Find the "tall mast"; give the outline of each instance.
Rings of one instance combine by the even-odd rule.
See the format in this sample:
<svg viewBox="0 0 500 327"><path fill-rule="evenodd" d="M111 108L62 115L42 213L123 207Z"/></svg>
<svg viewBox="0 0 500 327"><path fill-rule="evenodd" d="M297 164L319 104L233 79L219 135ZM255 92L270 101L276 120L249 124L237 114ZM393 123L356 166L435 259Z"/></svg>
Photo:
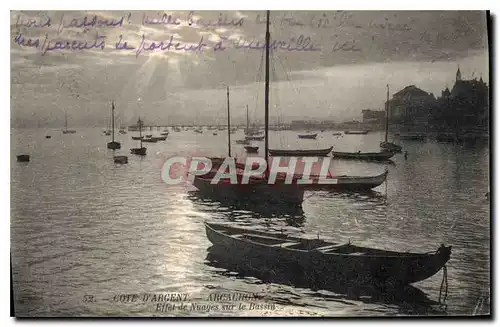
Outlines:
<svg viewBox="0 0 500 327"><path fill-rule="evenodd" d="M386 115L385 138L385 142L388 142L388 133L389 115L389 86L388 84L386 85L387 89L387 93L386 110Z"/></svg>
<svg viewBox="0 0 500 327"><path fill-rule="evenodd" d="M266 164L268 161L269 135L269 76L269 54L270 34L269 30L270 20L270 12L271 11L267 10L266 15L267 19L266 20L266 36L265 34L266 41L266 45L265 50L266 54L265 69L266 69L265 74L265 93L264 97L265 105L265 158Z"/></svg>
<svg viewBox="0 0 500 327"><path fill-rule="evenodd" d="M246 105L246 133L249 133L249 116L248 105Z"/></svg>
<svg viewBox="0 0 500 327"><path fill-rule="evenodd" d="M142 122L139 116L138 122L139 126L140 138L140 148L144 147L142 145Z"/></svg>
<svg viewBox="0 0 500 327"><path fill-rule="evenodd" d="M228 138L228 156L231 157L231 140L230 133L231 135L230 124L230 112L229 93L229 86L227 86L227 120Z"/></svg>
<svg viewBox="0 0 500 327"><path fill-rule="evenodd" d="M114 101L112 101L112 142L114 142L114 121L115 123L114 116L114 109L115 111Z"/></svg>

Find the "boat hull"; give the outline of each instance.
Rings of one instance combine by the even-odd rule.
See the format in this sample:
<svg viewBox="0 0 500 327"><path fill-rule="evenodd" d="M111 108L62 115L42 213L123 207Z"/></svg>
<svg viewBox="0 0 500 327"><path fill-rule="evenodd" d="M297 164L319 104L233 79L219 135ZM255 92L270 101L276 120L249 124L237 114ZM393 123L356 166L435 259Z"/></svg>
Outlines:
<svg viewBox="0 0 500 327"><path fill-rule="evenodd" d="M387 151L396 152L400 152L402 151L402 147L396 144L389 142L381 142L380 145L381 148Z"/></svg>
<svg viewBox="0 0 500 327"><path fill-rule="evenodd" d="M344 131L344 134L350 135L348 134L357 135L363 135L368 134L369 131Z"/></svg>
<svg viewBox="0 0 500 327"><path fill-rule="evenodd" d="M195 176L193 184L201 193L222 202L235 202L254 203L262 205L277 205L299 207L302 205L304 194L304 189L296 184L281 184L283 183L270 184L264 179L247 184L235 184L225 183L211 184L212 179L211 176Z"/></svg>
<svg viewBox="0 0 500 327"><path fill-rule="evenodd" d="M134 148L130 149L131 153L132 154L144 156L146 155L147 148L143 147L141 148Z"/></svg>
<svg viewBox="0 0 500 327"><path fill-rule="evenodd" d="M153 143L157 143L158 141L156 139L150 138L146 138L142 139L142 142Z"/></svg>
<svg viewBox="0 0 500 327"><path fill-rule="evenodd" d="M310 250L297 250L292 248L259 243L242 238L233 237L225 232L221 225L205 223L206 234L209 241L215 246L226 250L227 256L235 260L242 260L250 266L257 262L263 262L272 263L299 272L306 272L313 279L319 279L324 282L329 280L337 282L354 282L363 284L380 285L402 286L424 280L436 274L446 263L449 259L451 254L451 247L442 246L434 253L405 253L366 248L356 247L349 244L344 245L345 250L340 250L336 253L326 253L322 251ZM321 241L283 237L283 241L317 243ZM247 229L231 228L233 234L256 233ZM355 248L366 253L348 253L350 248ZM272 236L279 238L278 233ZM270 234L260 232L260 234Z"/></svg>
<svg viewBox="0 0 500 327"><path fill-rule="evenodd" d="M316 139L317 135L318 134L312 134L310 135L299 135L297 136L301 139Z"/></svg>
<svg viewBox="0 0 500 327"><path fill-rule="evenodd" d="M304 189L314 191L368 191L379 186L385 182L387 178L388 173L387 169L385 172L379 175L373 176L335 176L328 179L336 179L336 184L321 184L317 183L317 179L309 178L314 180L312 184L303 184Z"/></svg>
<svg viewBox="0 0 500 327"><path fill-rule="evenodd" d="M110 142L107 144L107 148L110 149L114 150L119 149L121 148L121 144L118 142L116 142L112 141L114 142Z"/></svg>
<svg viewBox="0 0 500 327"><path fill-rule="evenodd" d="M246 146L244 147L247 153L258 153L258 151L259 147L255 146L256 147L252 146Z"/></svg>
<svg viewBox="0 0 500 327"><path fill-rule="evenodd" d="M311 150L287 150L269 149L269 154L272 156L298 156L296 157L305 156L311 156L315 157L326 156L332 151L333 147L331 147L327 149Z"/></svg>
<svg viewBox="0 0 500 327"><path fill-rule="evenodd" d="M265 136L245 136L245 140L250 141L260 141L264 140Z"/></svg>
<svg viewBox="0 0 500 327"><path fill-rule="evenodd" d="M145 137L139 136L132 136L132 140L140 140L144 138Z"/></svg>
<svg viewBox="0 0 500 327"><path fill-rule="evenodd" d="M386 161L393 157L395 154L395 152L385 152L365 153L361 153L341 152L332 152L333 157L339 159L365 160L372 161Z"/></svg>
<svg viewBox="0 0 500 327"><path fill-rule="evenodd" d="M128 163L128 157L126 156L114 156L114 161L115 163L124 164Z"/></svg>
<svg viewBox="0 0 500 327"><path fill-rule="evenodd" d="M28 155L17 155L17 161L20 162L29 162L30 160L30 156Z"/></svg>

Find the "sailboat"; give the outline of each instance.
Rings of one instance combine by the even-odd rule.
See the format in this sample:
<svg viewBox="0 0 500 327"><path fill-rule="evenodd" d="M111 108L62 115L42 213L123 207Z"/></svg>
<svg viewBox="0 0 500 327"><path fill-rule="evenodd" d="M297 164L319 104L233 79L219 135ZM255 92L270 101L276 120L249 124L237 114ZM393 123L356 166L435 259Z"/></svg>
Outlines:
<svg viewBox="0 0 500 327"><path fill-rule="evenodd" d="M278 178L275 184L268 184L269 172L268 168L264 175L251 177L248 184L233 184L223 180L217 183L212 183L216 171L213 169L208 173L201 176L194 176L193 185L201 192L207 194L220 201L237 201L241 203L254 203L268 207L270 204L284 207L289 209L293 207L300 208L304 198L304 189L296 183L289 184L285 184L285 179ZM265 146L264 157L266 162L269 163L269 88L270 36L269 28L270 24L270 12L267 11L266 27L265 68L265 93L264 97L265 111ZM213 165L212 167L217 169L217 163L221 160L218 158L212 161ZM239 170L237 176L238 181L241 181L243 176ZM229 100L228 102L228 113L229 111Z"/></svg>
<svg viewBox="0 0 500 327"><path fill-rule="evenodd" d="M250 143L250 140L263 140L264 136L258 137L260 136L250 135L245 138L246 143L243 144L247 144L244 148L247 153L258 153L259 146L252 145L248 144ZM249 117L248 104L246 107L247 122L246 120L246 131L250 131L249 126ZM252 133L254 132L249 132Z"/></svg>
<svg viewBox="0 0 500 327"><path fill-rule="evenodd" d="M120 119L120 124L119 133L123 135L123 134L127 134L127 132L121 125L121 121Z"/></svg>
<svg viewBox="0 0 500 327"><path fill-rule="evenodd" d="M387 94L386 109L386 113L385 134L385 141L380 143L380 146L382 149L394 152L400 152L402 151L402 147L398 145L388 141L389 110L389 85L387 85Z"/></svg>
<svg viewBox="0 0 500 327"><path fill-rule="evenodd" d="M122 148L120 143L115 141L114 136L115 135L114 130L114 112L115 108L114 101L112 101L111 115L112 117L112 141L107 144L107 148L110 149L114 150Z"/></svg>
<svg viewBox="0 0 500 327"><path fill-rule="evenodd" d="M138 148L134 148L130 149L131 153L134 154L143 156L146 155L147 148L143 147L142 143L143 139L142 134L142 127L143 123L139 117L138 121L139 133L140 137L139 135L140 147Z"/></svg>
<svg viewBox="0 0 500 327"><path fill-rule="evenodd" d="M76 130L68 130L67 117L67 112L65 112L65 128L62 132L64 133L62 134L72 134L76 133Z"/></svg>

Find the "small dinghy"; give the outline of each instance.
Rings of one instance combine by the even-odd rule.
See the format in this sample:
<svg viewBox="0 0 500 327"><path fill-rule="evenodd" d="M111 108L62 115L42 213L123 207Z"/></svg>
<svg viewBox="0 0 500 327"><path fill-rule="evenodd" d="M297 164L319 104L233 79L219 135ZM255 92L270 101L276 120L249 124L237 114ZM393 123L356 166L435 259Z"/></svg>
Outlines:
<svg viewBox="0 0 500 327"><path fill-rule="evenodd" d="M251 143L249 141L245 139L246 140L236 140L235 143L238 144L247 144Z"/></svg>
<svg viewBox="0 0 500 327"><path fill-rule="evenodd" d="M52 136L48 135L44 138L49 139L51 139L51 137Z"/></svg>
<svg viewBox="0 0 500 327"><path fill-rule="evenodd" d="M399 145L389 142L381 142L380 144L380 148L386 151L396 152L397 153L402 152L402 147Z"/></svg>
<svg viewBox="0 0 500 327"><path fill-rule="evenodd" d="M259 147L257 146L246 146L244 147L247 153L258 153L258 151Z"/></svg>
<svg viewBox="0 0 500 327"><path fill-rule="evenodd" d="M142 142L152 143L156 143L159 141L155 138L149 137L142 139Z"/></svg>
<svg viewBox="0 0 500 327"><path fill-rule="evenodd" d="M318 134L300 134L297 136L301 139L316 139L317 135Z"/></svg>
<svg viewBox="0 0 500 327"><path fill-rule="evenodd" d="M333 147L332 145L332 147L326 149L322 149L300 150L291 150L273 149L269 149L269 154L272 156L285 156L300 157L305 156L322 157L326 156L332 151Z"/></svg>
<svg viewBox="0 0 500 327"><path fill-rule="evenodd" d="M333 157L337 159L351 159L357 160L380 161L386 161L388 160L395 155L395 152L389 151L383 151L381 152L364 152L366 153L360 152L332 152Z"/></svg>
<svg viewBox="0 0 500 327"><path fill-rule="evenodd" d="M363 131L351 131L347 130L349 131L344 131L344 134L361 135L369 134L367 133L370 132L365 130Z"/></svg>
<svg viewBox="0 0 500 327"><path fill-rule="evenodd" d="M140 140L144 138L143 136L132 136L132 140Z"/></svg>
<svg viewBox="0 0 500 327"><path fill-rule="evenodd" d="M20 162L29 162L30 160L30 156L28 155L23 154L21 155L17 155L17 161Z"/></svg>
<svg viewBox="0 0 500 327"><path fill-rule="evenodd" d="M260 141L264 140L265 136L266 135L261 135L263 136L245 136L245 139L248 141Z"/></svg>
<svg viewBox="0 0 500 327"><path fill-rule="evenodd" d="M114 157L114 162L116 163L123 164L127 164L128 162L128 157L126 156L120 155L122 156L114 156L113 159Z"/></svg>
<svg viewBox="0 0 500 327"><path fill-rule="evenodd" d="M205 222L206 235L209 241L215 246L225 250L229 258L242 258L250 264L254 260L265 260L294 268L299 270L310 271L316 278L324 280L329 279L340 281L365 283L377 286L402 286L424 280L438 273L450 259L452 246L447 247L442 244L436 251L424 253L399 252L359 246L349 243L339 243L318 239L313 239L294 237L280 233L272 233L236 227L230 225Z"/></svg>

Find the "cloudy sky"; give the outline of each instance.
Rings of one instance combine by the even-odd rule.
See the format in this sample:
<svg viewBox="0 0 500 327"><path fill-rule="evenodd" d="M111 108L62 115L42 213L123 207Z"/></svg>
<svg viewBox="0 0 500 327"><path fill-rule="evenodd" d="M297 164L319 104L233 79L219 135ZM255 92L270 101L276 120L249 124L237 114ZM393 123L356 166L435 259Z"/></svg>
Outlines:
<svg viewBox="0 0 500 327"><path fill-rule="evenodd" d="M14 125L26 124L58 126L63 122L66 111L72 126L104 126L109 113L110 101L115 100L120 119L125 125L134 122L140 114L149 123L224 122L227 84L231 88L232 115L235 121L242 121L248 104L253 118L262 119L264 67L262 48L250 49L238 46L263 44L265 31L265 12L238 11L210 12L115 11L111 12L11 12L11 118ZM361 110L367 108L383 108L385 85L389 84L393 94L405 86L412 84L437 95L444 88L453 86L456 69L459 64L465 78L481 77L488 82L488 62L486 16L484 12L395 11L311 12L296 11L284 12L272 11L271 16L271 41L282 41L283 49L272 50L271 71L271 119L281 115L285 120L300 119L330 119L334 120L359 119ZM170 49L148 50L153 42L167 44L173 39ZM73 42L75 47L101 45L105 48L71 50ZM116 50L121 35L121 46L126 41L131 50ZM220 41L225 50L214 51L214 47ZM301 51L307 44L318 51ZM202 47L189 51L183 50L201 43Z"/></svg>

